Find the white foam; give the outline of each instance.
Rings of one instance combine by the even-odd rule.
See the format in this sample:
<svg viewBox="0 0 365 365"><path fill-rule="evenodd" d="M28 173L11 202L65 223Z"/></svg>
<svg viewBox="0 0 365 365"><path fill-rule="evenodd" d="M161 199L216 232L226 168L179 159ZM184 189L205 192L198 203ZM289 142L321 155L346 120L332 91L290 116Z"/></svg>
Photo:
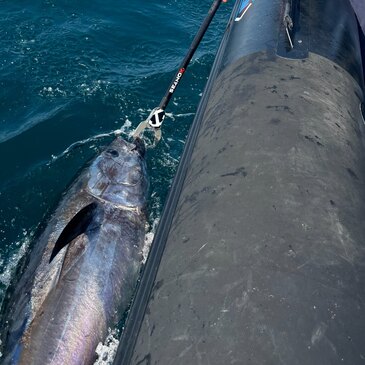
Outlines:
<svg viewBox="0 0 365 365"><path fill-rule="evenodd" d="M177 118L188 117L193 116L196 114L194 113L182 113L178 114L170 113L166 113L166 115L167 117L172 119L174 122L176 119Z"/></svg>
<svg viewBox="0 0 365 365"><path fill-rule="evenodd" d="M128 118L128 116L127 115L125 121L124 119L124 123L121 127L121 128L114 131L114 134L119 135L127 135L129 134L131 129L132 123Z"/></svg>
<svg viewBox="0 0 365 365"><path fill-rule="evenodd" d="M126 136L129 132L128 132L132 124L130 120L126 119L123 125L120 129L112 130L114 131L98 134L93 136L82 140L77 141L73 143L69 146L61 153L57 155L53 155L52 154L50 163L52 163L61 158L69 154L74 149L84 145L89 144L96 141L100 139L107 138L113 136L118 136L122 135Z"/></svg>
<svg viewBox="0 0 365 365"><path fill-rule="evenodd" d="M59 88L59 87L45 86L39 92L39 94L42 96L48 96L46 97L55 96L67 96L67 92L66 91Z"/></svg>
<svg viewBox="0 0 365 365"><path fill-rule="evenodd" d="M23 231L24 238L14 243L16 247L20 246L7 262L5 267L3 267L3 258L1 261L2 263L1 268L3 269L0 273L0 283L7 288L9 286L14 274L20 260L25 254L28 248L31 241L31 237L24 229Z"/></svg>
<svg viewBox="0 0 365 365"><path fill-rule="evenodd" d="M108 331L109 333L104 343L99 343L96 349L96 353L98 354L98 358L94 364L95 365L112 365L113 362L116 354L119 343L118 336L119 338L119 334L117 330L111 330L110 327Z"/></svg>
<svg viewBox="0 0 365 365"><path fill-rule="evenodd" d="M47 84L42 87L39 91L38 94L43 97L49 98L60 97L72 97L78 95L85 97L89 97L94 95L100 93L107 95L111 84L109 81L101 80L95 80L85 81L79 84L74 85L72 89L69 88L69 84L65 84L67 80L59 79L59 82L54 86ZM85 64L79 63L79 65L85 67L87 70L87 66ZM38 58L34 58L34 62L38 63Z"/></svg>
<svg viewBox="0 0 365 365"><path fill-rule="evenodd" d="M145 243L142 250L143 261L142 261L144 265L146 263L150 250L155 234L159 222L159 218L155 218L152 224L152 226L150 230L149 229L145 236Z"/></svg>
<svg viewBox="0 0 365 365"><path fill-rule="evenodd" d="M87 83L83 83L78 87L80 92L85 96L91 96L97 93L98 92L102 91L106 92L110 84L110 82L109 81L99 80L94 80L92 81ZM82 66L87 67L86 65L80 64Z"/></svg>

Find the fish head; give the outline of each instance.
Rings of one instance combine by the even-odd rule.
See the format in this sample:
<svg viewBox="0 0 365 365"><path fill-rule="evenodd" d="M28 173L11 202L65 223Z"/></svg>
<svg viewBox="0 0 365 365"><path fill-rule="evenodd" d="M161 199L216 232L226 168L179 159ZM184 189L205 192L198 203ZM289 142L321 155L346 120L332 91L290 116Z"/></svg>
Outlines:
<svg viewBox="0 0 365 365"><path fill-rule="evenodd" d="M127 208L144 208L146 202L148 186L148 181L144 156L145 152L145 147L143 141L137 138L133 143L129 143L118 136L92 163L89 170L88 189L92 195L102 200Z"/></svg>

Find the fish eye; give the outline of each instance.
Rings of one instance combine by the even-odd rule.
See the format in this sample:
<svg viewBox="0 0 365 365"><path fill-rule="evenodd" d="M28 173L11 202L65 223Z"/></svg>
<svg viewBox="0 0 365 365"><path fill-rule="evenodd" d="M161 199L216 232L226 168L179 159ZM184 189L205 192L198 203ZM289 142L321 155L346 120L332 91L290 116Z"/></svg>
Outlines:
<svg viewBox="0 0 365 365"><path fill-rule="evenodd" d="M112 149L107 149L109 150L105 151L113 157L118 157L119 155L119 154L116 150Z"/></svg>

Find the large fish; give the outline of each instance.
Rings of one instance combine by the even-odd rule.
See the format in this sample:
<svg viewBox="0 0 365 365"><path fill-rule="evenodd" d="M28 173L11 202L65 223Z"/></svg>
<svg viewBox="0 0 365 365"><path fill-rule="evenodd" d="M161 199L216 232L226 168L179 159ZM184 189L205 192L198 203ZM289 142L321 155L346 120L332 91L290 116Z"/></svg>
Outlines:
<svg viewBox="0 0 365 365"><path fill-rule="evenodd" d="M144 159L144 143L137 139L132 145L117 137L105 151L101 153L73 184L62 200L36 244L28 265L7 306L6 314L7 330L5 334L4 358L0 359L6 364L43 365L58 364L62 365L91 364L95 361L97 344L106 338L108 327L114 326L120 315L128 306L137 282L142 260L142 251L144 243L146 217L145 212L148 184ZM4 331L4 324L0 330Z"/></svg>

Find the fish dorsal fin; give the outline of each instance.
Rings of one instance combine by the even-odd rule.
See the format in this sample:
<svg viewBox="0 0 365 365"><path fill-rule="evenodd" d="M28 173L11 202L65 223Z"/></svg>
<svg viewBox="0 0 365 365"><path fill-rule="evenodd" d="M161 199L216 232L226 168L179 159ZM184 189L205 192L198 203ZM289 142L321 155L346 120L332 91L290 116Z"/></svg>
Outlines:
<svg viewBox="0 0 365 365"><path fill-rule="evenodd" d="M63 230L56 242L50 257L49 263L53 262L52 261L61 250L76 238L85 232L92 220L93 214L97 207L97 203L93 202L80 210L69 222Z"/></svg>

